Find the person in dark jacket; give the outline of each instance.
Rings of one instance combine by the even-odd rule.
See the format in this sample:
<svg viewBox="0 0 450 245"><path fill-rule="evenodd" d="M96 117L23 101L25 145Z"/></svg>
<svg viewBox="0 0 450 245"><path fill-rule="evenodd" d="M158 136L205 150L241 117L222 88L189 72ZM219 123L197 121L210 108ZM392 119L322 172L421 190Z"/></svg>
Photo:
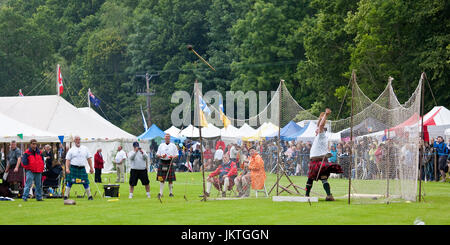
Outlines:
<svg viewBox="0 0 450 245"><path fill-rule="evenodd" d="M25 151L22 158L22 165L25 170L26 181L25 182L25 186L22 198L25 202L29 197L30 189L34 181L35 187L36 201L43 201L42 188L42 173L44 169L44 159L41 153L37 147L37 142L34 138L30 142L30 148Z"/></svg>
<svg viewBox="0 0 450 245"><path fill-rule="evenodd" d="M104 162L102 154L102 150L100 147L100 150L99 148L94 156L94 163L95 177L95 181L96 183L100 183L102 182L101 179L102 170L104 167Z"/></svg>
<svg viewBox="0 0 450 245"><path fill-rule="evenodd" d="M442 136L438 136L436 141L433 143L433 147L436 151L438 155L438 168L442 177L442 178L441 182L445 182L446 176L447 171L448 173L448 168L447 161L449 154L449 150L447 146L444 141L443 137Z"/></svg>

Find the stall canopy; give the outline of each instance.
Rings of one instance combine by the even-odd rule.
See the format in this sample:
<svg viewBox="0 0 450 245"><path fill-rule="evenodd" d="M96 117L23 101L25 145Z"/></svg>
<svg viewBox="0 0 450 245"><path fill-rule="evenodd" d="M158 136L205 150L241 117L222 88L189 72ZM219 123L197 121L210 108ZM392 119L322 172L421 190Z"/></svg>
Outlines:
<svg viewBox="0 0 450 245"><path fill-rule="evenodd" d="M39 142L58 142L60 141L57 135L50 132L45 131L38 129L32 127L23 123L13 119L1 113L0 114L0 142L9 142L13 140L17 142L28 142L32 139L36 139Z"/></svg>
<svg viewBox="0 0 450 245"><path fill-rule="evenodd" d="M239 129L235 127L232 125L228 125L228 127L220 129L221 137L222 140L227 144L233 143L237 143L238 141L237 134L238 136Z"/></svg>
<svg viewBox="0 0 450 245"><path fill-rule="evenodd" d="M191 124L189 125L179 133L179 136L191 138L198 138L199 136L199 129Z"/></svg>
<svg viewBox="0 0 450 245"><path fill-rule="evenodd" d="M210 123L209 122L207 127L202 127L202 137L206 138L210 138L219 137L221 135L221 131L220 128L217 127Z"/></svg>
<svg viewBox="0 0 450 245"><path fill-rule="evenodd" d="M238 129L237 138L242 139L246 137L248 137L255 134L257 131L257 130L253 128L246 123L245 123Z"/></svg>
<svg viewBox="0 0 450 245"><path fill-rule="evenodd" d="M178 135L181 131L180 129L174 126L172 126L164 131L165 133L169 133L171 136L178 137Z"/></svg>
<svg viewBox="0 0 450 245"><path fill-rule="evenodd" d="M450 128L450 110L443 106L435 106L431 111L424 115L424 126L425 140L428 140L430 136L431 137L435 138L438 136L443 136L445 135L445 131Z"/></svg>
<svg viewBox="0 0 450 245"><path fill-rule="evenodd" d="M152 124L145 132L137 137L140 140L152 140L158 138L164 138L166 133L159 128L156 124ZM171 136L171 142L176 142L180 141L178 138Z"/></svg>
<svg viewBox="0 0 450 245"><path fill-rule="evenodd" d="M299 126L299 125L292 121L289 122L289 123L282 128L281 127L280 134L280 138L283 140L294 140L300 135L303 133L307 126L303 127ZM278 137L278 132L275 132L268 136L266 137L268 138Z"/></svg>
<svg viewBox="0 0 450 245"><path fill-rule="evenodd" d="M386 125L380 121L371 117L370 117L368 118L367 118L357 125L356 124L353 128L353 134L354 136L358 136L368 134L379 131L387 129L387 125ZM350 137L350 127L342 132L341 133L341 137L343 138Z"/></svg>
<svg viewBox="0 0 450 245"><path fill-rule="evenodd" d="M254 141L264 139L269 136L278 132L278 127L272 123L270 122L265 122L257 129L256 133L248 137L244 137L243 140L250 141Z"/></svg>

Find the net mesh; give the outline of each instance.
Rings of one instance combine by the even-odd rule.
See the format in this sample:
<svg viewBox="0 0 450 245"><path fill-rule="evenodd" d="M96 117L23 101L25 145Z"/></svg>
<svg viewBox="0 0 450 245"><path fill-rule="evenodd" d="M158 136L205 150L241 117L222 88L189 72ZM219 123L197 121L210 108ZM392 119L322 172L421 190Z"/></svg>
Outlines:
<svg viewBox="0 0 450 245"><path fill-rule="evenodd" d="M358 85L356 78L351 81L353 92L345 98L353 102L353 117L326 122L329 151L334 154L328 160L343 166L344 174L332 175L330 181L335 198L348 198L349 190L348 178L351 177L350 195L352 203L371 203L403 201L415 201L417 194L417 184L419 153L420 127L420 102L422 79L418 82L417 88L408 100L402 104L398 100L392 85L392 78L389 78L386 88L375 100L370 100ZM245 119L239 119L229 115L230 126L225 130L219 116L220 108L207 104L212 113L206 116L206 121L213 126L202 127L205 171L214 171L221 162L214 159L218 148L222 147L225 154L229 154L236 160L239 172L243 170L242 163L248 156L250 147L254 146L262 157L267 177L265 185L268 193L279 184L285 187L271 193L274 195L303 195L308 172L309 154L314 137L318 117L301 107L291 95L283 81L271 96L269 103L263 108L259 108L259 114ZM185 143L186 153L179 171L187 171L184 163L191 162L194 171L200 171L200 165L194 152L199 139L193 126L192 134ZM312 192L312 196L324 197L325 194L318 183ZM199 125L198 111L195 111L195 126ZM285 172L288 178L280 178ZM211 134L215 129L219 134ZM236 149L231 153L231 147ZM248 129L241 132L244 127Z"/></svg>

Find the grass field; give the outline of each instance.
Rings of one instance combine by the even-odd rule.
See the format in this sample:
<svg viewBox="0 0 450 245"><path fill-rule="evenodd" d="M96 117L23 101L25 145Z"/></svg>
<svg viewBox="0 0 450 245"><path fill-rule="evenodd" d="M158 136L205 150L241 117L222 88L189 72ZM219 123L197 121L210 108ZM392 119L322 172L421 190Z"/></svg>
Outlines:
<svg viewBox="0 0 450 245"><path fill-rule="evenodd" d="M253 190L250 198L235 200L210 200L201 203L199 196L203 189L201 173L177 173L177 180L174 184L174 191L175 197L169 198L167 183L164 192L162 205L156 196L159 191L159 184L156 180L155 173L150 173L151 198L147 199L143 186L139 183L135 190L133 199L128 199L129 187L127 183L120 185L120 196L117 201L108 201L116 198L101 198L98 193L92 202L84 198L70 198L76 200L77 204L72 206L63 205L63 199L47 199L43 202L37 202L34 198L25 203L21 199L1 202L0 224L37 224L54 225L58 224L71 225L229 225L306 225L310 224L349 225L413 225L415 219L419 218L429 225L450 225L450 183L427 182L422 185L425 191L425 202L418 203L362 204L347 205L347 199L339 199L334 202L325 202L323 197L319 197L319 202L313 203L281 202L273 202L271 198L256 197ZM343 196L347 192L348 184L347 180L341 179L329 179L334 196ZM304 186L306 177L292 176L292 181L299 186ZM277 178L275 174L268 174L266 186L269 190ZM320 182L314 182L313 192L323 195L324 191ZM71 197L76 193L82 196L83 190L81 185L74 185L71 192ZM115 174L103 174L103 180L115 181ZM211 198L217 198L218 193L213 186ZM96 185L91 183L91 189L94 194L97 190ZM287 179L283 178L281 184L288 183ZM102 184L98 184L98 188L103 192ZM89 178L93 183L93 174ZM185 194L188 200L183 199Z"/></svg>

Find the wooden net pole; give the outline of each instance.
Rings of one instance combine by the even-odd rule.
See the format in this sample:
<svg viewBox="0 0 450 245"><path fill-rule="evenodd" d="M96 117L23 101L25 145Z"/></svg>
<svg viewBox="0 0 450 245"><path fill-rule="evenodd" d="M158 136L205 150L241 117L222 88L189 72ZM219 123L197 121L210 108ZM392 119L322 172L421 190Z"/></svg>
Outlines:
<svg viewBox="0 0 450 245"><path fill-rule="evenodd" d="M352 165L353 159L352 161L353 155L353 124L354 104L354 92L355 76L355 72L353 69L352 74L352 92L351 111L351 115L350 134L350 153L348 167L348 181L349 185L348 190L348 203L350 206L351 200L351 173Z"/></svg>

